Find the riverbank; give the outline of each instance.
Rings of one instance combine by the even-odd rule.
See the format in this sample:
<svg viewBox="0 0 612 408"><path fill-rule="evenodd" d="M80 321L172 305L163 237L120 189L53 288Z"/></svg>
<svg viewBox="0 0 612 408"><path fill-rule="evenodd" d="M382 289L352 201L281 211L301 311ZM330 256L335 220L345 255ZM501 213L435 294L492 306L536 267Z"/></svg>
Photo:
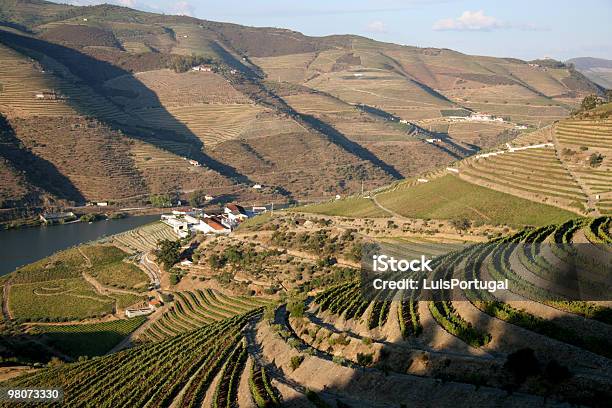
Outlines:
<svg viewBox="0 0 612 408"><path fill-rule="evenodd" d="M73 212L77 215L77 220L48 224L44 222L40 219L40 212L30 216L8 220L0 222L0 231L40 227L50 227L82 222L89 223L90 221L97 222L109 219L118 219L135 216L158 215L171 210L167 208L144 207L122 208L94 207L89 206L87 207L71 207L62 209L62 212ZM80 219L84 216L86 217L93 214L99 214L103 217L94 220L88 219ZM119 216L121 214L124 216Z"/></svg>
<svg viewBox="0 0 612 408"><path fill-rule="evenodd" d="M87 242L130 230L155 221L159 219L157 214L149 215L134 215L120 219L109 219L92 223L80 222L61 224L43 228L31 228L13 229L0 231L0 272L0 276L11 272L19 267L36 261L59 251Z"/></svg>

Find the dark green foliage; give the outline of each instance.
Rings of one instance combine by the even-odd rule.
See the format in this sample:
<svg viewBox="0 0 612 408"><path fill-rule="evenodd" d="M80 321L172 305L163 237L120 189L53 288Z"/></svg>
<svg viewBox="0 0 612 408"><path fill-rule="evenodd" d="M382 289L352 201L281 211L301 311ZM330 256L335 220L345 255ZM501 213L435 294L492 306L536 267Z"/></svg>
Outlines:
<svg viewBox="0 0 612 408"><path fill-rule="evenodd" d="M292 357L290 362L291 366L292 369L295 370L300 366L304 359L304 356L302 355L297 355Z"/></svg>
<svg viewBox="0 0 612 408"><path fill-rule="evenodd" d="M604 157L602 154L598 153L593 153L589 158L589 165L592 167L598 167L602 164Z"/></svg>
<svg viewBox="0 0 612 408"><path fill-rule="evenodd" d="M159 261L168 269L169 269L180 260L180 255L181 247L179 241L173 241L166 239L158 241L158 248L155 253Z"/></svg>
<svg viewBox="0 0 612 408"><path fill-rule="evenodd" d="M172 206L172 200L170 196L166 194L161 194L163 195L154 195L149 198L149 200L152 206L157 207L168 207Z"/></svg>
<svg viewBox="0 0 612 408"><path fill-rule="evenodd" d="M90 214L85 214L80 217L80 221L85 222L95 222L101 220L105 218L102 214L96 213L88 213Z"/></svg>
<svg viewBox="0 0 612 408"><path fill-rule="evenodd" d="M203 190L197 190L190 194L190 196L189 201L191 205L197 207L201 207L205 204L206 200L205 198L206 194Z"/></svg>
<svg viewBox="0 0 612 408"><path fill-rule="evenodd" d="M357 363L362 366L367 366L365 367L372 365L373 361L373 355L370 353L358 353L357 356Z"/></svg>
<svg viewBox="0 0 612 408"><path fill-rule="evenodd" d="M210 58L205 58L207 57L193 55L189 56L185 56L175 55L171 61L170 66L175 72L180 73L185 72L191 69L192 67L203 64L210 64L214 61Z"/></svg>

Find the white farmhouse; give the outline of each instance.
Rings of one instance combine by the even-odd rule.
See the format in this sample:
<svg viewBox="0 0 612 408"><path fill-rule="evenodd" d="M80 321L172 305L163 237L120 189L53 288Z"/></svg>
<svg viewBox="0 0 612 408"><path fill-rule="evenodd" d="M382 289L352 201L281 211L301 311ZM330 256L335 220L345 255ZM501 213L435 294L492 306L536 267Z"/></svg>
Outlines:
<svg viewBox="0 0 612 408"><path fill-rule="evenodd" d="M152 313L156 310L154 306L149 304L145 307L137 308L127 308L125 311L125 315L128 319L133 317L147 315Z"/></svg>

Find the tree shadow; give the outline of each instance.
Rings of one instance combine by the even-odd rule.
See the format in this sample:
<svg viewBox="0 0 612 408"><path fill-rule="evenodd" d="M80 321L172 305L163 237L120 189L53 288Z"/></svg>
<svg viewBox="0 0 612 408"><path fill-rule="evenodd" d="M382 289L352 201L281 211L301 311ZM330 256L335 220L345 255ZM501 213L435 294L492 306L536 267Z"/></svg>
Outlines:
<svg viewBox="0 0 612 408"><path fill-rule="evenodd" d="M0 141L2 144L2 149L0 149L0 155L12 165L12 167L22 173L30 184L50 193L61 199L71 201L80 204L84 203L85 199L75 185L65 176L60 172L54 164L38 156L28 149L24 147L15 134L14 130L10 124L2 114L0 114Z"/></svg>

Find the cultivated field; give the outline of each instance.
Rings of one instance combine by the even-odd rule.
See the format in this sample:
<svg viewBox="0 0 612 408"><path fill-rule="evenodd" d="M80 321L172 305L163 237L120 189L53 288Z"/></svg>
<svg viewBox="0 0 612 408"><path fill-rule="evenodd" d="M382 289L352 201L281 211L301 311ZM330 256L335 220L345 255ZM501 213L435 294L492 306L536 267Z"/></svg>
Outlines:
<svg viewBox="0 0 612 408"><path fill-rule="evenodd" d="M505 152L499 155L487 157L470 159L460 169L460 177L470 182L544 203L548 203L570 209L579 213L586 211L587 196L557 156L555 149L550 148L537 148L512 152Z"/></svg>
<svg viewBox="0 0 612 408"><path fill-rule="evenodd" d="M213 322L226 319L247 312L265 305L266 301L250 297L237 297L225 295L220 292L208 289L189 292L176 292L172 294L174 301L159 319L155 321L139 336L138 340L142 342L157 341L175 336L181 333L189 332Z"/></svg>
<svg viewBox="0 0 612 408"><path fill-rule="evenodd" d="M541 225L553 222L558 222L572 217L572 213L548 205L540 204L508 194L486 188L470 183L451 175L447 175L440 178L434 179L427 183L405 188L400 184L397 188L377 195L377 200L385 207L406 217L419 218L450 219L463 217L485 223L492 224L527 225Z"/></svg>
<svg viewBox="0 0 612 408"><path fill-rule="evenodd" d="M455 239L443 243L432 237L384 237L385 244L401 249L406 256L426 254L434 258L432 279L460 278L488 280L509 280L511 293L475 289L437 291L432 299L418 301L413 297L392 301L381 297L365 298L355 274L312 289L313 300L303 304L305 297L291 296L283 303L262 310L266 303L256 298L225 295L213 289L172 292L173 299L139 336L141 345L109 356L47 369L3 383L8 386L63 386L70 401L105 401L112 397L113 403L143 406L141 399L160 402L160 406L179 404L190 406L225 404L227 400L250 403L275 399L284 403L314 401L372 404L381 402L393 406L403 401L435 400L436 406L451 406L458 398L492 407L502 404L536 406L544 401L596 402L612 382L610 362L610 309L602 303L559 297L559 275L568 272L573 256L588 257L581 284L605 282L605 266L592 256L612 241L609 217L571 219L537 227L528 227L510 235L473 245ZM342 233L338 225L316 220L317 230L295 224L297 217L270 219L275 245L285 243L288 250L316 247L322 237L326 246L317 253L326 257L328 247L340 253L353 234ZM514 377L517 370L512 365L517 359L541 368L531 374L529 380ZM256 255L244 252L246 247L225 247L225 253L243 254L234 261L245 267L244 259L254 260ZM115 384L90 395L90 388L77 387L83 381L103 381ZM264 227L257 231L259 244L268 245ZM329 390L334 378L345 379L342 385ZM364 381L378 383L377 388L363 388ZM305 231L306 242L292 232ZM215 249L203 242L207 256ZM517 392L507 394L508 386L516 387ZM378 390L393 385L393 390ZM522 246L515 244L552 244ZM121 376L121 370L133 374ZM147 364L154 357L156 365ZM453 379L440 382L439 377ZM571 373L558 376L551 373Z"/></svg>
<svg viewBox="0 0 612 408"><path fill-rule="evenodd" d="M574 176L582 185L591 198L591 203L601 214L610 214L612 210L610 203L612 199L612 167L610 157L612 153L612 122L608 120L597 120L582 119L578 120L566 120L556 125L554 131L556 142L561 150L563 159ZM591 163L591 157L600 155L602 160L598 163Z"/></svg>
<svg viewBox="0 0 612 408"><path fill-rule="evenodd" d="M155 249L158 241L166 239L175 241L177 237L171 227L161 222L156 222L142 227L136 228L121 234L117 234L111 237L111 241L118 244L121 247L134 253L138 252L145 253Z"/></svg>
<svg viewBox="0 0 612 408"><path fill-rule="evenodd" d="M298 208L300 212L348 217L364 218L388 217L391 215L375 205L371 199L363 198L348 198L346 199L338 200L317 204L312 204Z"/></svg>
<svg viewBox="0 0 612 408"><path fill-rule="evenodd" d="M66 325L37 325L31 326L29 333L38 335L52 347L67 355L76 359L81 356L93 357L102 355L109 351L122 340L146 321L145 317L140 316L130 319L115 320L104 322L88 324Z"/></svg>
<svg viewBox="0 0 612 408"><path fill-rule="evenodd" d="M117 311L142 300L142 295L138 293L147 287L149 282L145 274L133 264L127 263L123 260L128 254L113 246L94 245L84 246L66 250L21 268L10 275L7 285L8 299L4 300L11 318L24 321L59 321L80 320L92 317L100 317Z"/></svg>

